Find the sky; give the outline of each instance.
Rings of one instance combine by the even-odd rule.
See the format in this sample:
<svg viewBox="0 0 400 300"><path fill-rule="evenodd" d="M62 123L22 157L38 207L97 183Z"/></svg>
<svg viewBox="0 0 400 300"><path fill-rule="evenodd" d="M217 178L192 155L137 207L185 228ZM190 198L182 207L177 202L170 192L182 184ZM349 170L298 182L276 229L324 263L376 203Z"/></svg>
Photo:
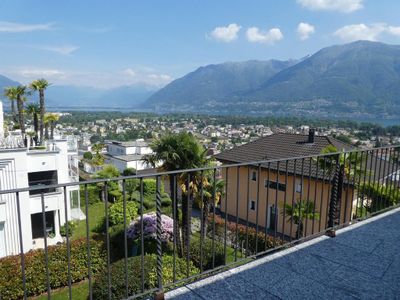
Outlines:
<svg viewBox="0 0 400 300"><path fill-rule="evenodd" d="M314 53L323 47L359 40L379 41L392 44L400 44L400 0L394 0L167 0L67 0L63 1L45 0L0 0L0 74L23 83L42 77L57 85L75 85L108 88L135 84L158 88L204 65L233 61L280 59L297 59Z"/></svg>

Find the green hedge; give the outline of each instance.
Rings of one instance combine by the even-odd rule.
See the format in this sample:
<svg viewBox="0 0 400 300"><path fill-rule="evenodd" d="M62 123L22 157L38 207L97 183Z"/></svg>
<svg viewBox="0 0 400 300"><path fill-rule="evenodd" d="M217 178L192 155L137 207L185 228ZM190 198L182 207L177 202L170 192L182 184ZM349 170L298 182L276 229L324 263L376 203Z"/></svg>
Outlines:
<svg viewBox="0 0 400 300"><path fill-rule="evenodd" d="M125 260L123 259L112 264L110 273L111 277L111 299L125 299ZM128 279L128 293L130 297L141 292L141 256L129 257L127 261ZM144 288L147 290L157 287L156 262L156 255L146 255L144 258ZM108 299L108 274L106 269L104 271L96 275L93 287L93 299ZM163 258L163 285L173 282L173 256L163 255L162 260ZM176 257L176 280L183 279L186 277L186 260ZM190 261L189 268L189 276L194 275L199 273L199 271Z"/></svg>
<svg viewBox="0 0 400 300"><path fill-rule="evenodd" d="M93 184L87 186L88 198L88 202L90 205L101 201L100 194L101 190L100 189L97 185L93 185ZM82 185L80 187L80 193L81 201L82 205L85 205L85 187L86 186Z"/></svg>
<svg viewBox="0 0 400 300"><path fill-rule="evenodd" d="M125 223L124 222L124 215L123 202L117 202L113 204L112 204L109 209L109 220L110 226L116 225ZM134 202L130 201L126 201L126 220L128 225L133 219L137 218L138 206L136 202Z"/></svg>
<svg viewBox="0 0 400 300"><path fill-rule="evenodd" d="M203 247L203 262L202 260L203 270L213 269L212 261L213 263L213 251L215 254L215 258L214 267L222 266L225 262L224 245L218 241L214 241L214 250L212 244L212 239L208 238L205 238L202 243ZM193 237L191 241L190 248L190 258L196 267L201 268L201 255L200 238Z"/></svg>
<svg viewBox="0 0 400 300"><path fill-rule="evenodd" d="M0 259L0 294L3 299L19 299L23 298L24 293L22 285L21 264L19 255L10 256ZM28 296L33 296L41 294L47 291L47 285L45 263L45 253L43 249L31 251L25 254L26 287ZM60 245L52 246L48 247L49 263L50 285L53 290L68 285L67 258L67 248L65 243ZM87 264L87 247L85 239L79 239L71 242L71 275L72 283L78 282L84 280L87 276L88 271ZM92 240L90 244L91 248L91 265L93 274L100 272L104 266L105 258L104 247L102 242Z"/></svg>

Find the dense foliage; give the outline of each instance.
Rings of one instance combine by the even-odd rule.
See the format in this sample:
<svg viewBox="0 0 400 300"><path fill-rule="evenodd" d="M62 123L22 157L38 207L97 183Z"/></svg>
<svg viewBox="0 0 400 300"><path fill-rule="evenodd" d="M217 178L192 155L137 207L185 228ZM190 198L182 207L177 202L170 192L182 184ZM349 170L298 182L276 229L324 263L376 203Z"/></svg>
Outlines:
<svg viewBox="0 0 400 300"><path fill-rule="evenodd" d="M123 259L112 264L110 273L112 286L110 299L125 299L125 260ZM127 258L128 282L128 295L131 296L141 292L141 257L138 256ZM144 258L144 279L144 289L147 290L157 287L157 282L156 265L157 259L156 255L146 255ZM108 280L107 271L97 274L93 288L93 299L109 299L108 290ZM162 271L163 277L163 285L172 283L173 279L173 256L162 255L163 265ZM180 258L176 258L176 278L177 280L186 278L186 261ZM194 275L199 273L199 271L190 261L189 266L189 276Z"/></svg>
<svg viewBox="0 0 400 300"><path fill-rule="evenodd" d="M124 222L124 203L122 202L116 202L110 206L109 211L109 221L111 226L121 224L125 223ZM136 202L128 201L126 201L126 215L125 213L127 223L129 223L134 219L136 218L138 210L138 206Z"/></svg>
<svg viewBox="0 0 400 300"><path fill-rule="evenodd" d="M22 281L20 255L10 256L0 259L0 294L3 299L22 299L24 294L22 285ZM27 281L27 292L28 296L38 295L47 291L47 285L45 263L45 253L43 249L30 251L25 256L25 269ZM67 247L65 243L60 245L52 246L48 247L50 283L50 287L54 289L68 285L68 275L67 268L68 264L67 257ZM85 239L79 239L71 242L71 275L72 283L78 282L87 278L88 273L87 260L88 262L87 251L87 245ZM97 241L92 240L90 243L91 255L91 269L93 274L96 274L103 269L105 261L105 255L102 243Z"/></svg>

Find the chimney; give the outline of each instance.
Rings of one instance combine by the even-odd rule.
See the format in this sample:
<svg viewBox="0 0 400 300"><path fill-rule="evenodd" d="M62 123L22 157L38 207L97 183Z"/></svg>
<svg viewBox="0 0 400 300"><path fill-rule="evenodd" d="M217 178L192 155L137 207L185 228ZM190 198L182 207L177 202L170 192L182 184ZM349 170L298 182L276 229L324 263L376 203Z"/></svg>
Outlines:
<svg viewBox="0 0 400 300"><path fill-rule="evenodd" d="M315 139L315 130L314 128L310 128L309 131L308 139L308 143L314 143Z"/></svg>

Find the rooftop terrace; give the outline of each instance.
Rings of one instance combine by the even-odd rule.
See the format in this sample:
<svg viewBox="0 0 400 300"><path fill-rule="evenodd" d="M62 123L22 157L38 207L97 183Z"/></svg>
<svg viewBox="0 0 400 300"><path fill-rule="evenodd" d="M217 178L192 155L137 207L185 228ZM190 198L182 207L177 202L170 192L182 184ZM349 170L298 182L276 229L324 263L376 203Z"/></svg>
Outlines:
<svg viewBox="0 0 400 300"><path fill-rule="evenodd" d="M329 298L344 299L400 299L400 235L400 209L396 209L337 231L335 239L325 236L319 237L236 268L166 293L166 299L210 299L325 299Z"/></svg>

